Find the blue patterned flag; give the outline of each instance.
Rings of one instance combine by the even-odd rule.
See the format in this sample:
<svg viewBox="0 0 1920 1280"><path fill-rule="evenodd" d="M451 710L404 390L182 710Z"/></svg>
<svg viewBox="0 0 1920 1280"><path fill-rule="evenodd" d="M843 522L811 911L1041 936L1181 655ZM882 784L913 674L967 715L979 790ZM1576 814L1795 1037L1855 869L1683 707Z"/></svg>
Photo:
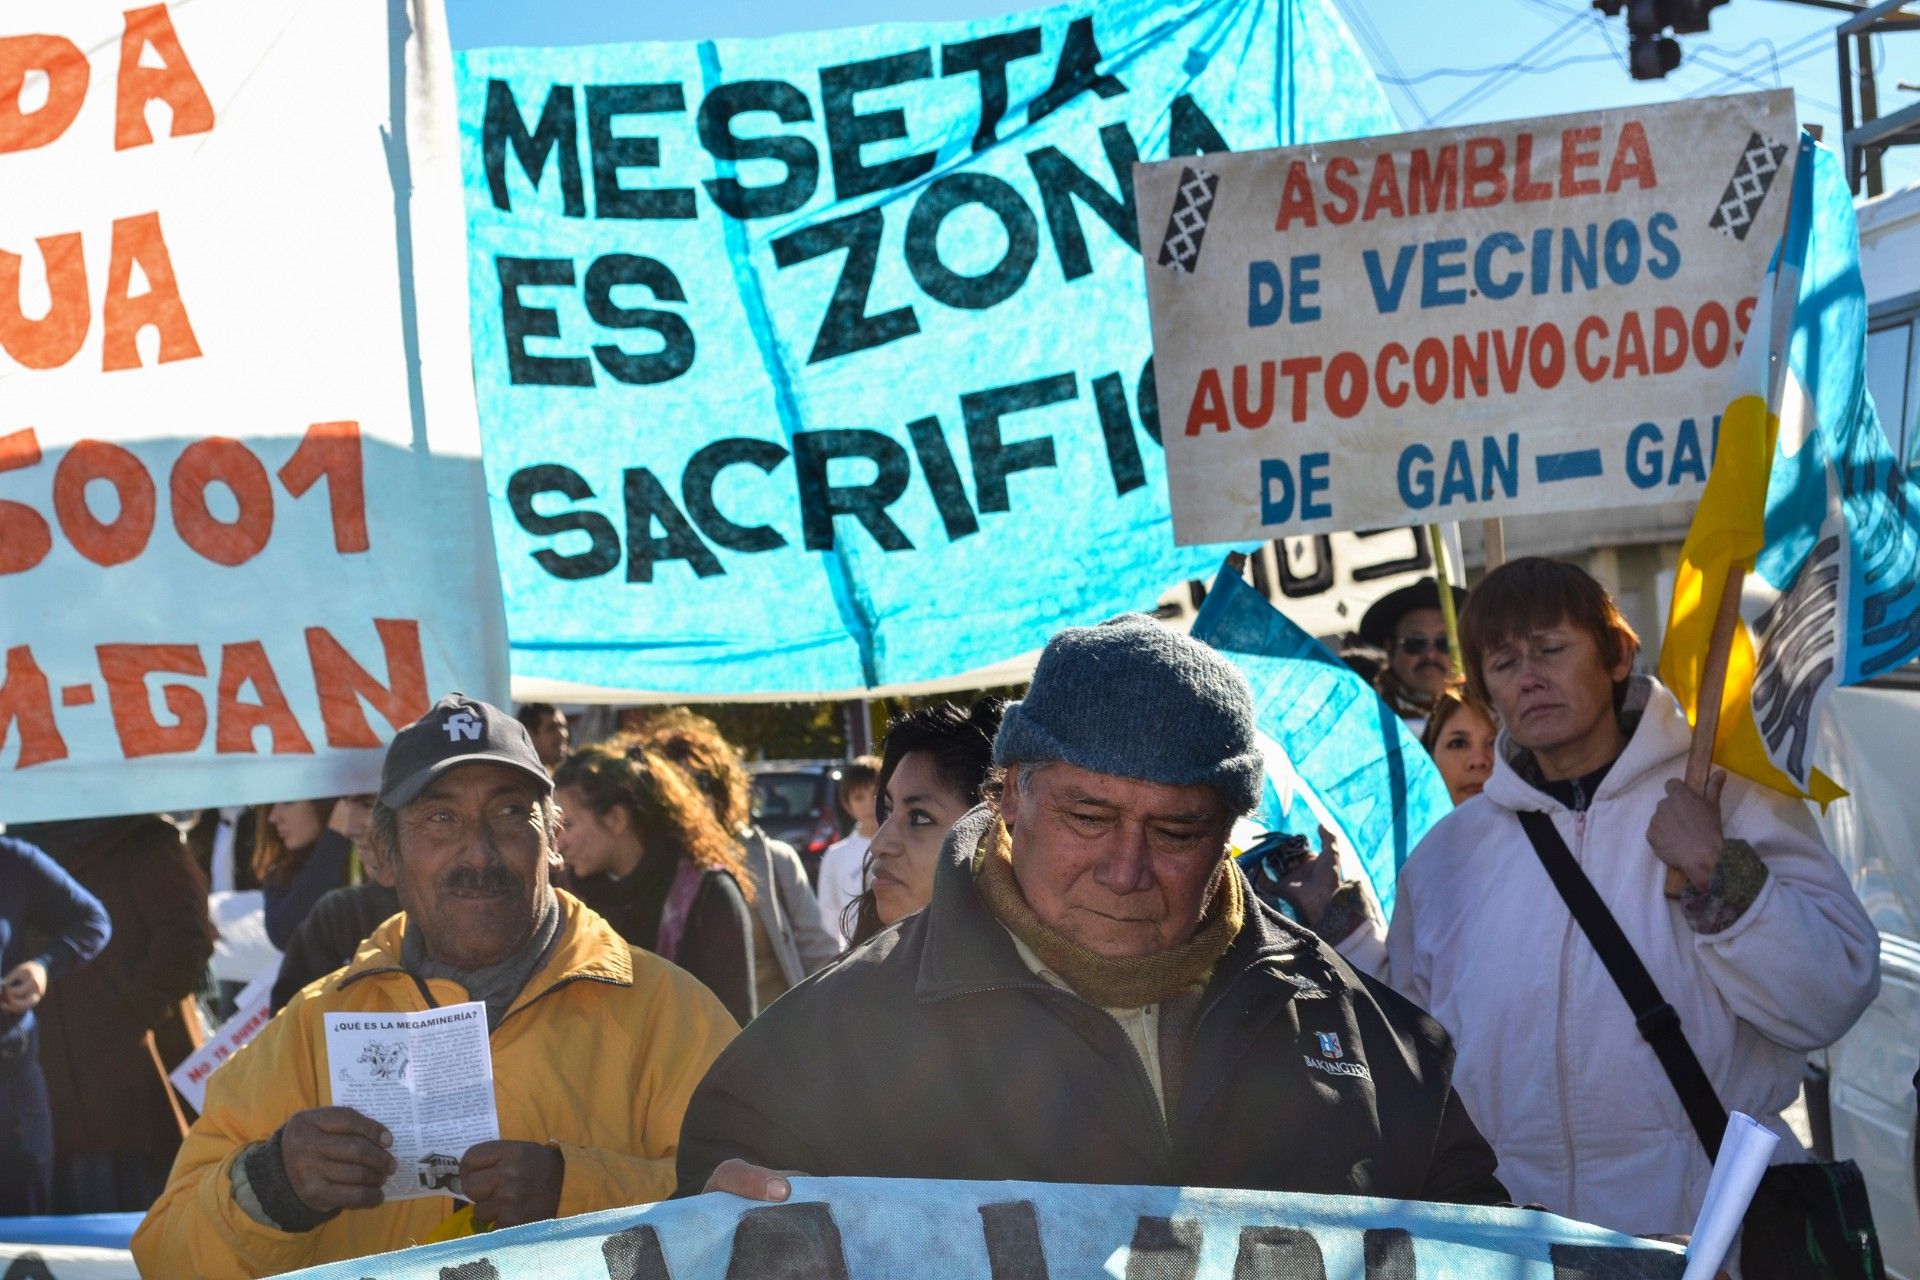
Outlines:
<svg viewBox="0 0 1920 1280"><path fill-rule="evenodd" d="M1194 622L1191 634L1221 652L1245 674L1253 688L1259 737L1268 770L1256 820L1265 830L1293 832L1313 838L1322 825L1340 835L1359 861L1383 909L1391 913L1398 870L1419 840L1453 805L1435 764L1402 722L1358 674L1282 614L1232 570L1222 568Z"/></svg>
<svg viewBox="0 0 1920 1280"><path fill-rule="evenodd" d="M1867 305L1860 273L1858 225L1838 156L1801 136L1788 226L1760 297L1709 481L1682 552L1660 674L1693 715L1715 612L1730 564L1748 566L1715 743L1715 763L1778 790L1827 803L1845 792L1812 765L1821 716L1833 689L1882 674L1920 655L1920 495L1892 452L1867 390L1865 372Z"/></svg>

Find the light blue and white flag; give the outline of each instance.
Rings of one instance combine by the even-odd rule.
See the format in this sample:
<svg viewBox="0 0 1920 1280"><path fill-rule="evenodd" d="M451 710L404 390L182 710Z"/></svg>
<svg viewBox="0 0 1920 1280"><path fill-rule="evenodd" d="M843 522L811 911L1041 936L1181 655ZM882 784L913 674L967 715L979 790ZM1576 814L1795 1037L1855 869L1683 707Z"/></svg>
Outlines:
<svg viewBox="0 0 1920 1280"><path fill-rule="evenodd" d="M1720 591L1729 563L1748 563L1715 747L1715 762L1764 784L1828 803L1846 782L1827 778L1812 765L1822 714L1833 689L1882 674L1920 655L1920 495L1883 435L1865 378L1867 304L1860 274L1858 224L1838 156L1801 135L1790 217L1767 282L1748 342L1754 386L1739 388L1720 431L1720 450L1682 556L1660 673L1692 713ZM1786 364L1770 395L1765 386L1769 355Z"/></svg>
<svg viewBox="0 0 1920 1280"><path fill-rule="evenodd" d="M1193 624L1192 635L1222 653L1246 675L1253 689L1259 740L1267 761L1261 805L1254 819L1264 830L1293 832L1313 839L1322 825L1339 836L1356 855L1384 911L1391 913L1398 871L1418 841L1452 806L1447 788L1432 760L1396 714L1358 674L1275 608L1230 568L1221 568Z"/></svg>
<svg viewBox="0 0 1920 1280"><path fill-rule="evenodd" d="M1534 1211L1249 1191L1027 1183L795 1177L789 1202L764 1206L720 1193L537 1224L294 1273L305 1280L735 1280L1000 1280L1005 1277L1214 1280L1313 1277L1344 1280L1679 1280L1684 1260L1679 1250Z"/></svg>
<svg viewBox="0 0 1920 1280"><path fill-rule="evenodd" d="M1077 0L964 23L878 25L757 40L469 50L458 57L476 386L516 680L694 695L825 694L953 677L1040 648L1057 629L1152 605L1219 555L1172 545L1132 179L1135 160L1375 134L1397 127L1373 74L1329 0Z"/></svg>

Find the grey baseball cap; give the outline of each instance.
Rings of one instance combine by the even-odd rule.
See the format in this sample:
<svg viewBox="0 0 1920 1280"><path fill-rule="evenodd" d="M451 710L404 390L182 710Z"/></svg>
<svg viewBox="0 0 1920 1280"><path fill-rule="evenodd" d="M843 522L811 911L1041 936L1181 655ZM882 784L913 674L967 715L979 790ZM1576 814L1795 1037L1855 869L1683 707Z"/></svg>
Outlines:
<svg viewBox="0 0 1920 1280"><path fill-rule="evenodd" d="M539 759L528 732L513 715L485 702L455 692L441 700L425 715L400 731L390 742L383 766L379 801L393 810L410 803L438 776L463 764L486 763L517 769L538 784L543 794L552 793L552 779Z"/></svg>

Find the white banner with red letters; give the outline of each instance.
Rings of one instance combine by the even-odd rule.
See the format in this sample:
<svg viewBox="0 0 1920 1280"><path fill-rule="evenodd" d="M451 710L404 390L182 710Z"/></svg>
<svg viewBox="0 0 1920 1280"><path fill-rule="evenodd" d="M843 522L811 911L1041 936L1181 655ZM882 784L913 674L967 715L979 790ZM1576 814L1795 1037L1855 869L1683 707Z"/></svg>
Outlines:
<svg viewBox="0 0 1920 1280"><path fill-rule="evenodd" d="M450 59L438 0L316 5L293 0L213 0L137 5L86 0L21 0L0 11L0 189L25 196L0 203L0 822L279 800L370 789L386 739L452 688L497 700L507 694L504 621L481 472L469 367L463 225Z"/></svg>
<svg viewBox="0 0 1920 1280"><path fill-rule="evenodd" d="M1797 130L1791 92L1778 91L1252 152L1178 158L1134 169L1176 542L1192 544L1579 508L1605 508L1694 499L1703 485L1735 358L1790 199Z"/></svg>

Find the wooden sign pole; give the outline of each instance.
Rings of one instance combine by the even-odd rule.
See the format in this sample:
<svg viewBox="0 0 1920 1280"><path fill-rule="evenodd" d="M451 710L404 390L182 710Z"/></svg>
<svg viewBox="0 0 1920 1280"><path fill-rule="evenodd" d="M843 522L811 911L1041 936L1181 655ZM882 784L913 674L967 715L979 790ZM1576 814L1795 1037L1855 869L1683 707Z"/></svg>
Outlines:
<svg viewBox="0 0 1920 1280"><path fill-rule="evenodd" d="M1489 573L1504 564L1506 558L1504 540L1504 531L1502 517L1492 517L1483 521L1484 568Z"/></svg>
<svg viewBox="0 0 1920 1280"><path fill-rule="evenodd" d="M1427 533L1434 557L1439 602L1450 653L1457 665L1461 651L1458 630L1458 621L1451 588L1452 580L1446 546L1440 524L1427 525Z"/></svg>

